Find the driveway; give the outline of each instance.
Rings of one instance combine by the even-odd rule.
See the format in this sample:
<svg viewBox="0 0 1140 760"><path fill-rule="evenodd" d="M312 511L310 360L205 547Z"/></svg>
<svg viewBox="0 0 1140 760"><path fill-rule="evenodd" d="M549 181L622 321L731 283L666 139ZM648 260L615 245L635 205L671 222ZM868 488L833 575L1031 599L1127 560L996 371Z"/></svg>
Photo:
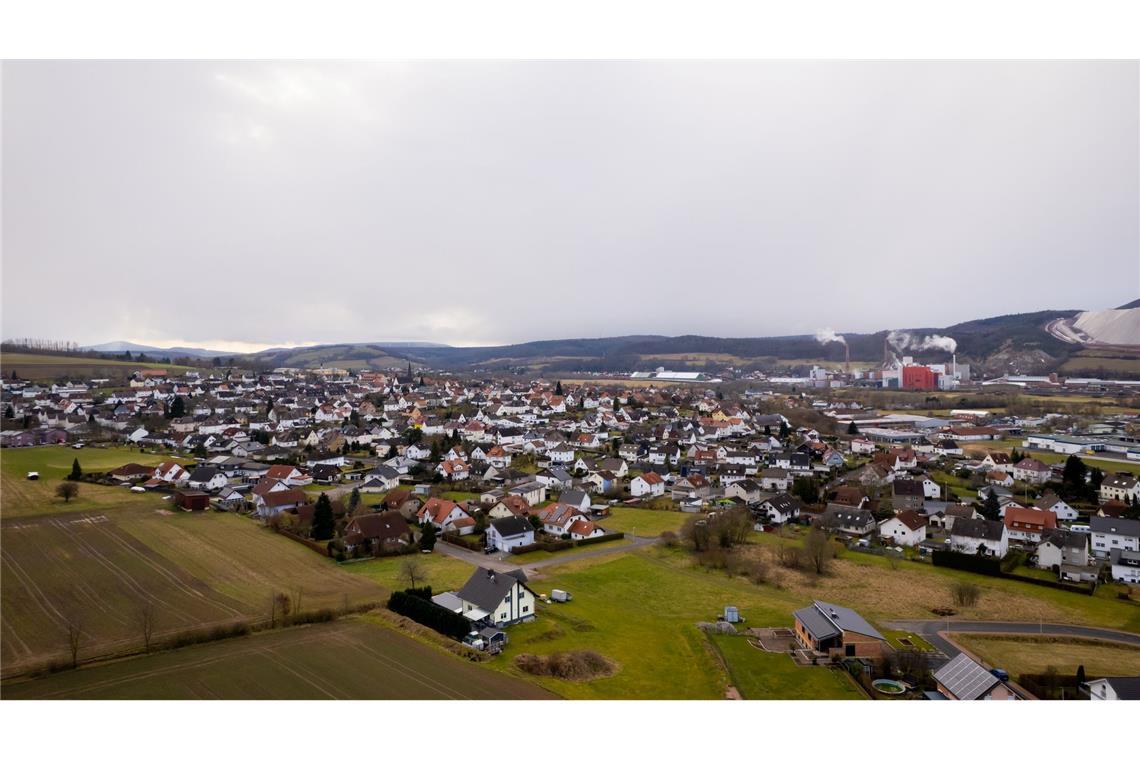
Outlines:
<svg viewBox="0 0 1140 760"><path fill-rule="evenodd" d="M912 621L887 621L886 626L893 629L909 631L920 635L945 656L952 658L964 651L943 634L952 633L1017 634L1090 638L1108 642L1140 646L1140 634L1121 631L1074 625L1018 622L929 620Z"/></svg>
<svg viewBox="0 0 1140 760"><path fill-rule="evenodd" d="M649 546L656 542L656 538L638 537L614 546L605 546L594 549L573 549L556 553L550 558L522 565L503 560L501 554L489 555L471 551L441 541L436 543L436 551L475 566L487 567L500 572L523 569L529 577L540 574L542 569L557 565L589 558L621 553Z"/></svg>

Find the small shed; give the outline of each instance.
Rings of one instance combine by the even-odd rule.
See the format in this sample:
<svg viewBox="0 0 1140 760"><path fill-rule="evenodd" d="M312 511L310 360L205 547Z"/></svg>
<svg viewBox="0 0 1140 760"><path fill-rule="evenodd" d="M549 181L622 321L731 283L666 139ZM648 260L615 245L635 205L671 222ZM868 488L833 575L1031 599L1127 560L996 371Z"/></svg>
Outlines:
<svg viewBox="0 0 1140 760"><path fill-rule="evenodd" d="M726 606L724 610L724 621L731 623L740 623L739 609L735 606Z"/></svg>
<svg viewBox="0 0 1140 760"><path fill-rule="evenodd" d="M174 500L176 505L185 510L192 511L201 511L209 508L210 498L210 494L201 491L191 490L175 492Z"/></svg>

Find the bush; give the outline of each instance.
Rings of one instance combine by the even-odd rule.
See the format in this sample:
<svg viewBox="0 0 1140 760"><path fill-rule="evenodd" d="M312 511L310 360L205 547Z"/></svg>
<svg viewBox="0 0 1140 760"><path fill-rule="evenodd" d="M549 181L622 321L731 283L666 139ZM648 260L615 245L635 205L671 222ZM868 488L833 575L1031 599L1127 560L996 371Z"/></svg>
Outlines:
<svg viewBox="0 0 1140 760"><path fill-rule="evenodd" d="M661 543L668 548L674 548L679 545L679 537L674 531L665 531L660 536Z"/></svg>
<svg viewBox="0 0 1140 760"><path fill-rule="evenodd" d="M975 607L981 594L981 588L973 583L961 581L955 583L951 588L951 592L955 603L960 607Z"/></svg>
<svg viewBox="0 0 1140 760"><path fill-rule="evenodd" d="M574 652L563 652L546 655L520 654L514 660L514 664L521 670L530 674L559 678L565 680L583 681L612 675L616 668L614 663L598 653L590 651L578 651Z"/></svg>

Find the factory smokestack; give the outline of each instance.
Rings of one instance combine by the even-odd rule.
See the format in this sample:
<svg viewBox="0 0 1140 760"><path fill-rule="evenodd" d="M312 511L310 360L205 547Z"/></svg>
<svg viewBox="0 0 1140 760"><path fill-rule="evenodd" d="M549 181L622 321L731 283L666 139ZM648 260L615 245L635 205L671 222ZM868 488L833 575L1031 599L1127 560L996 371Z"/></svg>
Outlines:
<svg viewBox="0 0 1140 760"><path fill-rule="evenodd" d="M850 376L851 372L850 367L850 353L849 344L845 343L845 367L844 367L846 375Z"/></svg>
<svg viewBox="0 0 1140 760"><path fill-rule="evenodd" d="M957 378L958 372L957 374L956 357L956 352L952 356L952 370L951 377Z"/></svg>

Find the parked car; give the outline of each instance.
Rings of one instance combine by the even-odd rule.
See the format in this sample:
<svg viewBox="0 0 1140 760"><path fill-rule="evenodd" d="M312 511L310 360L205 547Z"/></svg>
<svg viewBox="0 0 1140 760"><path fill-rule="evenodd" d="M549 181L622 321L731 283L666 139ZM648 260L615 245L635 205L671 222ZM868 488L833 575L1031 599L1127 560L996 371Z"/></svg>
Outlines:
<svg viewBox="0 0 1140 760"><path fill-rule="evenodd" d="M1007 671L1003 669L999 668L992 668L989 672L993 675L1000 681L1004 683L1009 681L1009 675Z"/></svg>

